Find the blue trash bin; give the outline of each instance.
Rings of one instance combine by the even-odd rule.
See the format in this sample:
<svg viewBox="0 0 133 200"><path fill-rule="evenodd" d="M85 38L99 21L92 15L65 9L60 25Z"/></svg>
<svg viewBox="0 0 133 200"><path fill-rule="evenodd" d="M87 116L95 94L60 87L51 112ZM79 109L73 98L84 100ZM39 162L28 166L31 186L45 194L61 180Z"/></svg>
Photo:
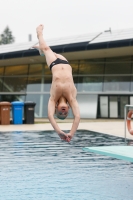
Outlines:
<svg viewBox="0 0 133 200"><path fill-rule="evenodd" d="M15 101L11 103L12 105L12 112L13 124L23 124L23 112L24 102L16 101Z"/></svg>

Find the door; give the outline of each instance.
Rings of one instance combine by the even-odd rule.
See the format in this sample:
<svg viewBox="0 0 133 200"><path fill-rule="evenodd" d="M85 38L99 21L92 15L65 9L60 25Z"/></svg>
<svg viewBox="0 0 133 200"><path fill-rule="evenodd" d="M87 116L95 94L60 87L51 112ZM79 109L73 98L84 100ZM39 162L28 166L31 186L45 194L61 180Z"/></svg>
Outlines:
<svg viewBox="0 0 133 200"><path fill-rule="evenodd" d="M120 118L124 118L124 108L127 103L128 105L128 96L121 96L120 99Z"/></svg>
<svg viewBox="0 0 133 200"><path fill-rule="evenodd" d="M108 115L108 96L100 96L100 116L104 118L105 116L107 119Z"/></svg>
<svg viewBox="0 0 133 200"><path fill-rule="evenodd" d="M130 105L133 105L133 96L130 96Z"/></svg>
<svg viewBox="0 0 133 200"><path fill-rule="evenodd" d="M94 94L78 94L77 96L77 100L79 104L80 112L81 119L82 118L89 118L96 119L97 115L98 98L98 97L97 93L96 95Z"/></svg>
<svg viewBox="0 0 133 200"><path fill-rule="evenodd" d="M109 101L109 117L112 118L118 118L118 102L117 98L118 100L117 96L110 96Z"/></svg>

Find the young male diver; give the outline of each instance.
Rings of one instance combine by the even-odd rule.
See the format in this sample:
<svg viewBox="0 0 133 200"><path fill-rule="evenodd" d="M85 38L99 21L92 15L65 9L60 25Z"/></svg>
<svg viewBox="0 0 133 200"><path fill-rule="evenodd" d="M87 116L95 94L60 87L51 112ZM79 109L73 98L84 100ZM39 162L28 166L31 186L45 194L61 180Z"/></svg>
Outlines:
<svg viewBox="0 0 133 200"><path fill-rule="evenodd" d="M72 69L69 63L65 57L59 54L54 53L51 49L46 43L43 37L43 25L39 25L36 29L37 35L39 42L39 46L34 46L34 48L38 49L40 53L45 55L47 64L52 73L52 82L50 92L50 96L48 104L48 117L50 122L54 129L58 134L60 138L68 142L72 139L78 127L80 120L80 113L78 103L76 99L77 91L73 82ZM54 118L54 113L60 119L64 120L67 116L68 115L69 107L71 107L73 114L74 118L72 126L70 132L68 133L67 134L60 129Z"/></svg>

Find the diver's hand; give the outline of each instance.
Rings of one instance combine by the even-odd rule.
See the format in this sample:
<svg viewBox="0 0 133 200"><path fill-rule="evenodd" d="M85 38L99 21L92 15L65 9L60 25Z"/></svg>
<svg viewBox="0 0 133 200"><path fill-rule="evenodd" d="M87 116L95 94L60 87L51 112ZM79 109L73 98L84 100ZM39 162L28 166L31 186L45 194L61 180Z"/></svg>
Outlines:
<svg viewBox="0 0 133 200"><path fill-rule="evenodd" d="M60 131L58 134L61 139L66 141L69 142L70 138L69 140L68 134L64 133L66 132Z"/></svg>
<svg viewBox="0 0 133 200"><path fill-rule="evenodd" d="M69 134L68 132L67 137L68 142L70 142L73 137L73 136L70 132Z"/></svg>

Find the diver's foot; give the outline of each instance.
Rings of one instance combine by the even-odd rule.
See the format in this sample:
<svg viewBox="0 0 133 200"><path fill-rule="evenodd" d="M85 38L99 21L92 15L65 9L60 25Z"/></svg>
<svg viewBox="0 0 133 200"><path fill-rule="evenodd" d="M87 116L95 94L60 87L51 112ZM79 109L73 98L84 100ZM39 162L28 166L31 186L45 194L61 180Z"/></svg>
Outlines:
<svg viewBox="0 0 133 200"><path fill-rule="evenodd" d="M38 47L40 46L34 46L31 48L37 49L42 57L43 55L44 57L44 52Z"/></svg>
<svg viewBox="0 0 133 200"><path fill-rule="evenodd" d="M37 36L39 39L39 36L43 34L43 30L44 26L42 24L40 25L36 28Z"/></svg>
<svg viewBox="0 0 133 200"><path fill-rule="evenodd" d="M39 52L41 56L44 56L44 52L39 48L36 48Z"/></svg>

